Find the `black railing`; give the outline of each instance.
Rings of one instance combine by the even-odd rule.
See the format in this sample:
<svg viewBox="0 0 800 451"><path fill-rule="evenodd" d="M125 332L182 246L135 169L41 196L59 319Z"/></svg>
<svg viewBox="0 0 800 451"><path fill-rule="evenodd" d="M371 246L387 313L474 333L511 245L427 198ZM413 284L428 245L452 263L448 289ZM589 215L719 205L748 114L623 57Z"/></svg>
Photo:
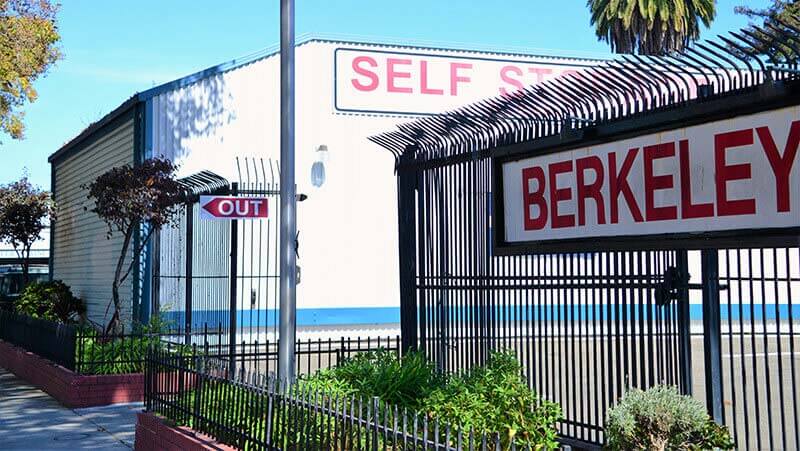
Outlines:
<svg viewBox="0 0 800 451"><path fill-rule="evenodd" d="M4 340L39 355L80 374L120 374L143 373L147 349L154 348L169 351L194 349L236 372L244 371L268 374L277 372L278 340L244 342L231 346L227 343L228 333L219 327L213 328L205 327L189 334L182 330L174 329L151 332L143 331L125 334L104 335L92 329L48 321L8 312L0 312L0 339ZM359 353L381 349L400 353L400 336L387 337L343 337L335 339L299 339L296 343L296 374L312 374L319 370L333 367L347 358Z"/></svg>
<svg viewBox="0 0 800 451"><path fill-rule="evenodd" d="M71 370L75 370L75 349L77 330L75 326L34 318L5 311L0 311L0 339L25 349Z"/></svg>
<svg viewBox="0 0 800 451"><path fill-rule="evenodd" d="M321 369L325 369L334 367L347 358L359 353L382 349L401 354L400 335L383 337L352 337L305 339L297 339L295 348L296 375L310 375ZM247 371L267 374L278 373L278 340L267 340L263 342L243 342L236 345L235 349L236 367ZM203 353L225 360L230 354L227 343L217 347L211 347Z"/></svg>
<svg viewBox="0 0 800 451"><path fill-rule="evenodd" d="M309 387L302 382L289 386L271 377L242 371L236 379L229 378L227 367L205 357L196 348L190 355L154 350L148 356L145 375L145 409L178 424L206 434L223 443L242 449L299 450L372 450L385 449L454 451L458 450L501 449L499 435L481 435L451 427L420 414L388 405L375 398L368 400L335 395Z"/></svg>

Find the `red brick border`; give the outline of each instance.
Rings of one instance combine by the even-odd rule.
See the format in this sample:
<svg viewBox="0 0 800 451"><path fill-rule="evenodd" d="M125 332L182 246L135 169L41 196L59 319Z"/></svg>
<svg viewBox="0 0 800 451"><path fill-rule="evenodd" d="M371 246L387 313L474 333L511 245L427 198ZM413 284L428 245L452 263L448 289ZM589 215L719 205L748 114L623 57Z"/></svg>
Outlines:
<svg viewBox="0 0 800 451"><path fill-rule="evenodd" d="M177 427L169 426L164 419L149 412L137 413L137 420L134 450L141 451L182 450L223 451L234 450L235 448L222 444L207 436L186 427Z"/></svg>
<svg viewBox="0 0 800 451"><path fill-rule="evenodd" d="M102 375L80 375L35 354L0 340L0 365L19 377L44 391L67 407L74 408L100 406L118 403L142 401L144 392L144 374Z"/></svg>

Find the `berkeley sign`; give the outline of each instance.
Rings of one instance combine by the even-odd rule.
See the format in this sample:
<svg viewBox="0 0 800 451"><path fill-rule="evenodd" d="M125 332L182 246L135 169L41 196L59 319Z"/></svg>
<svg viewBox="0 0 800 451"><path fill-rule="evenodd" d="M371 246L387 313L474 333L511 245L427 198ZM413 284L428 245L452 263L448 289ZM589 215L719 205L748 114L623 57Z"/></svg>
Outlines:
<svg viewBox="0 0 800 451"><path fill-rule="evenodd" d="M503 241L507 244L617 237L655 236L671 234L700 234L758 229L788 229L800 227L800 165L797 154L800 143L800 107L795 106L646 135L628 139L520 159L501 163Z"/></svg>
<svg viewBox="0 0 800 451"><path fill-rule="evenodd" d="M254 219L268 218L268 207L267 198L261 197L208 196L204 195L200 197L200 218L210 220Z"/></svg>

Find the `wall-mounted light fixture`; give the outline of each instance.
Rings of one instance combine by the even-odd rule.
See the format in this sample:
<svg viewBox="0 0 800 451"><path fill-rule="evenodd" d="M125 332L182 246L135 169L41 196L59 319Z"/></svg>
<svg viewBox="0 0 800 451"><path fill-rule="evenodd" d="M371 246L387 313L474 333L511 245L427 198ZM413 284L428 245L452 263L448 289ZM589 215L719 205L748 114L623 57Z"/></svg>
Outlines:
<svg viewBox="0 0 800 451"><path fill-rule="evenodd" d="M313 186L319 188L325 183L326 177L326 173L325 166L329 159L329 153L327 145L324 144L317 147L316 152L316 160L313 164L311 170L311 182Z"/></svg>

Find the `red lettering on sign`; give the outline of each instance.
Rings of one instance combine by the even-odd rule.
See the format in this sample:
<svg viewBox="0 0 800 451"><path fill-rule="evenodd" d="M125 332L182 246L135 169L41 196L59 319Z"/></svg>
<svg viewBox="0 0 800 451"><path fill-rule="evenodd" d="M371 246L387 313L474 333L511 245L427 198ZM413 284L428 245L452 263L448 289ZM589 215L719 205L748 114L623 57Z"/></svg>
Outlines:
<svg viewBox="0 0 800 451"><path fill-rule="evenodd" d="M679 143L679 153L681 193L681 218L686 219L708 217L714 216L714 207L713 203L693 204L691 194L691 171L689 149L689 144L688 140L681 140Z"/></svg>
<svg viewBox="0 0 800 451"><path fill-rule="evenodd" d="M751 179L751 165L746 163L731 165L726 165L726 151L730 148L744 146L753 144L753 129L747 129L715 135L715 172L717 211L719 216L755 214L755 199L728 200L727 185L728 181Z"/></svg>
<svg viewBox="0 0 800 451"><path fill-rule="evenodd" d="M619 222L619 208L618 204L619 194L623 195L628 206L628 208L635 222L642 222L643 218L628 181L628 176L634 161L638 153L639 148L633 148L628 151L619 173L617 171L616 152L611 152L608 154L609 174L609 192L610 214L610 221L613 225Z"/></svg>
<svg viewBox="0 0 800 451"><path fill-rule="evenodd" d="M444 91L443 89L439 89L429 88L428 83L428 65L426 60L420 61L421 83L420 89L422 94L443 95Z"/></svg>
<svg viewBox="0 0 800 451"><path fill-rule="evenodd" d="M378 88L379 82L379 78L377 74L361 66L363 62L374 68L378 66L377 62L373 58L366 56L358 56L352 60L352 69L358 74L368 78L370 80L369 84L364 84L355 78L351 80L352 85L358 90L363 91L372 91Z"/></svg>
<svg viewBox="0 0 800 451"><path fill-rule="evenodd" d="M776 182L776 190L777 212L788 212L790 209L790 188L789 184L791 171L800 143L800 121L796 121L791 124L789 133L782 157L779 153L776 145L768 127L760 127L756 129L760 141L771 166Z"/></svg>
<svg viewBox="0 0 800 451"><path fill-rule="evenodd" d="M538 166L522 169L522 178L524 225L525 230L539 230L544 228L547 223L548 215L547 203L543 195L545 188L545 176L542 168ZM530 207L535 205L538 209L538 216L534 218L531 217L530 211ZM530 183L533 179L537 182L537 187L535 191L530 192Z"/></svg>
<svg viewBox="0 0 800 451"><path fill-rule="evenodd" d="M411 79L411 72L401 72L396 70L394 66L407 65L411 65L411 59L407 59L387 58L387 91L395 93L411 93L413 88L407 87L399 87L395 85L395 79Z"/></svg>
<svg viewBox="0 0 800 451"><path fill-rule="evenodd" d="M602 160L596 156L588 157L576 159L577 184L578 220L579 225L585 225L585 201L590 198L595 200L597 211L597 224L606 224L605 215L605 208L601 188L604 182L604 172ZM587 184L585 180L585 171L588 169L594 170L595 178L592 183Z"/></svg>
<svg viewBox="0 0 800 451"><path fill-rule="evenodd" d="M459 75L459 69L472 69L473 65L470 63L459 63L452 62L450 65L450 96L458 96L458 84L462 82L466 83L471 81L471 78L467 76Z"/></svg>
<svg viewBox="0 0 800 451"><path fill-rule="evenodd" d="M677 219L677 207L673 205L657 207L655 205L655 191L673 188L674 183L672 175L654 175L653 162L658 159L673 157L675 154L675 147L674 142L660 144L644 147L643 151L644 155L644 178L645 200L645 214L647 221L656 221Z"/></svg>
<svg viewBox="0 0 800 451"><path fill-rule="evenodd" d="M523 73L521 69L515 66L508 65L501 68L500 74L501 80L516 88L512 90L508 90L504 87L500 87L499 90L500 94L507 95L511 92L518 90L523 89L523 83L517 79L511 77L511 73L515 74L519 77L523 75Z"/></svg>
<svg viewBox="0 0 800 451"><path fill-rule="evenodd" d="M548 68L541 68L529 67L528 72L536 75L536 83L540 83L545 80L545 75L549 75L552 74L553 70Z"/></svg>
<svg viewBox="0 0 800 451"><path fill-rule="evenodd" d="M573 164L572 160L555 163L551 163L548 167L549 175L549 183L551 218L551 227L556 228L575 227L575 218L573 214L565 215L559 215L558 210L558 202L572 199L572 188L557 188L557 175L563 173L572 172L573 168Z"/></svg>

